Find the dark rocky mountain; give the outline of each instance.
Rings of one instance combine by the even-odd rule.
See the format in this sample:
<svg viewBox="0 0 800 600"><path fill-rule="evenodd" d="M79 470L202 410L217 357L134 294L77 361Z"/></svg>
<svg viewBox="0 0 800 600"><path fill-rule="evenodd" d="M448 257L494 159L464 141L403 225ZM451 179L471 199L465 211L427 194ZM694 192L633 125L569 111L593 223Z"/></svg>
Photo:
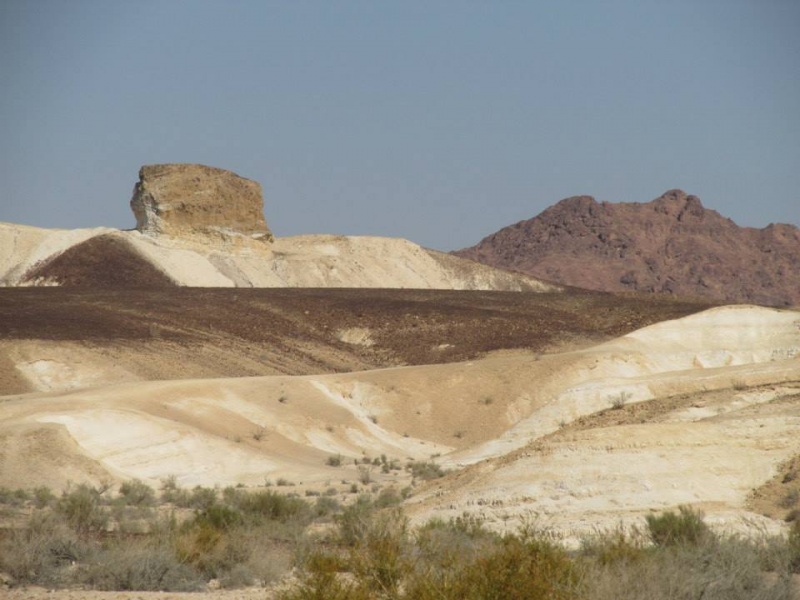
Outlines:
<svg viewBox="0 0 800 600"><path fill-rule="evenodd" d="M603 291L640 291L704 297L726 302L785 306L800 305L800 230L790 224L772 224L762 229L740 227L715 211L704 208L699 199L680 190L670 190L655 200L645 203L620 203L598 202L590 196L571 197L561 201L535 217L504 228L485 238L474 246L453 253L492 266L515 270L562 284Z"/></svg>

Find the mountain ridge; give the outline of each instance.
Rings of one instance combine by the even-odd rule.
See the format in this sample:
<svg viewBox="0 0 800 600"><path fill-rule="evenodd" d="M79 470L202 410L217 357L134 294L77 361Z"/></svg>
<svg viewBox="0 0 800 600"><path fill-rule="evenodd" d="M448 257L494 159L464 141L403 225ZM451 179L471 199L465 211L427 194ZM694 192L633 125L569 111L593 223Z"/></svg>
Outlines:
<svg viewBox="0 0 800 600"><path fill-rule="evenodd" d="M777 306L800 305L800 229L790 224L772 224L762 229L741 227L716 211L705 208L698 197L674 188L648 203L622 203L598 202L591 196L574 196L560 201L536 216L501 229L472 246L452 253L491 266L510 269L560 284L602 291L640 291L704 297L727 302L745 302Z"/></svg>

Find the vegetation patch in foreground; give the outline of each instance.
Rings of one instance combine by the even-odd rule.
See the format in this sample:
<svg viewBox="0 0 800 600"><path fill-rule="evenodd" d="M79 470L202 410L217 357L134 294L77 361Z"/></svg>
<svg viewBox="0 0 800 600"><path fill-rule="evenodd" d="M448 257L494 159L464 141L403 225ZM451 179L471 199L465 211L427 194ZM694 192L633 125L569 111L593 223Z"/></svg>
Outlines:
<svg viewBox="0 0 800 600"><path fill-rule="evenodd" d="M80 484L57 496L48 490L0 490L0 506L5 514L29 515L23 526L0 529L0 571L11 577L12 584L128 591L191 591L204 589L212 579L225 588L272 584L296 567L299 580L276 595L279 600L433 600L536 599L561 600L674 600L701 598L705 600L791 600L792 574L800 574L800 522L793 522L789 536L754 539L717 535L708 528L701 515L685 507L649 517L641 529L610 531L585 540L579 551L569 552L530 526L502 536L487 529L479 519L466 516L447 521L435 520L413 530L401 510L402 493L388 487L375 497L363 493L345 507L329 496L319 496L313 501L265 489L181 489L173 479L165 481L160 496L139 481L127 482L113 495L110 490Z"/></svg>

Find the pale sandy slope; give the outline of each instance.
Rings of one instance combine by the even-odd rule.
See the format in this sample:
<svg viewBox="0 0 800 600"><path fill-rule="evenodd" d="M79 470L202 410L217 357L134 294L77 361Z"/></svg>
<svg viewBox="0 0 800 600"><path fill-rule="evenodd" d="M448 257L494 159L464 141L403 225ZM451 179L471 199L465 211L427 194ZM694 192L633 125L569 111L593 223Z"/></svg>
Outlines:
<svg viewBox="0 0 800 600"><path fill-rule="evenodd" d="M424 248L403 239L362 236L311 235L280 238L270 245L234 238L177 239L144 235L137 231L123 231L104 228L72 230L51 230L0 223L0 286L51 285L54 281L30 276L33 269L58 256L69 248L96 236L112 236L120 239L178 285L198 287L306 287L456 289L527 291L552 291L559 288L525 275L504 271Z"/></svg>
<svg viewBox="0 0 800 600"><path fill-rule="evenodd" d="M779 462L800 452L800 402L793 384L800 380L800 313L753 307L725 307L653 326L601 345L574 352L538 356L522 353L504 353L474 362L318 376L141 382L58 393L5 397L0 406L0 486L21 487L140 478L154 485L173 474L182 485L256 484L283 479L319 489L359 478L351 459L384 455L399 462L432 458L458 472L418 491L407 504L415 520L475 512L500 529L535 515L540 525L571 541L595 527L639 519L649 510L685 503L700 505L715 520L741 527L744 504L748 492L774 475ZM570 432L568 425L580 416L606 410L621 392L630 404L681 394L698 396L697 406L686 405L652 422ZM405 473L371 474L378 483L408 484ZM327 466L329 456L346 456L345 467ZM721 389L711 403L701 394ZM772 385L749 393L745 387Z"/></svg>

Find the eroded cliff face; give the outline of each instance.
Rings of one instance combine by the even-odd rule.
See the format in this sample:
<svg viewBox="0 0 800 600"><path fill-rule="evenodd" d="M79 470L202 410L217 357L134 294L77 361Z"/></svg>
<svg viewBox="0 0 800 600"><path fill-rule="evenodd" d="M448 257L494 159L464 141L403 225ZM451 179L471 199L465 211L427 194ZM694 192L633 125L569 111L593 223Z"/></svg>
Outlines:
<svg viewBox="0 0 800 600"><path fill-rule="evenodd" d="M243 178L227 170L196 164L160 164L143 166L139 172L139 180L135 186L130 204L137 220L136 229L145 235L154 236L167 236L178 239L196 240L200 238L237 238L262 242L267 245L274 240L263 215L263 200L261 187L257 182Z"/></svg>

